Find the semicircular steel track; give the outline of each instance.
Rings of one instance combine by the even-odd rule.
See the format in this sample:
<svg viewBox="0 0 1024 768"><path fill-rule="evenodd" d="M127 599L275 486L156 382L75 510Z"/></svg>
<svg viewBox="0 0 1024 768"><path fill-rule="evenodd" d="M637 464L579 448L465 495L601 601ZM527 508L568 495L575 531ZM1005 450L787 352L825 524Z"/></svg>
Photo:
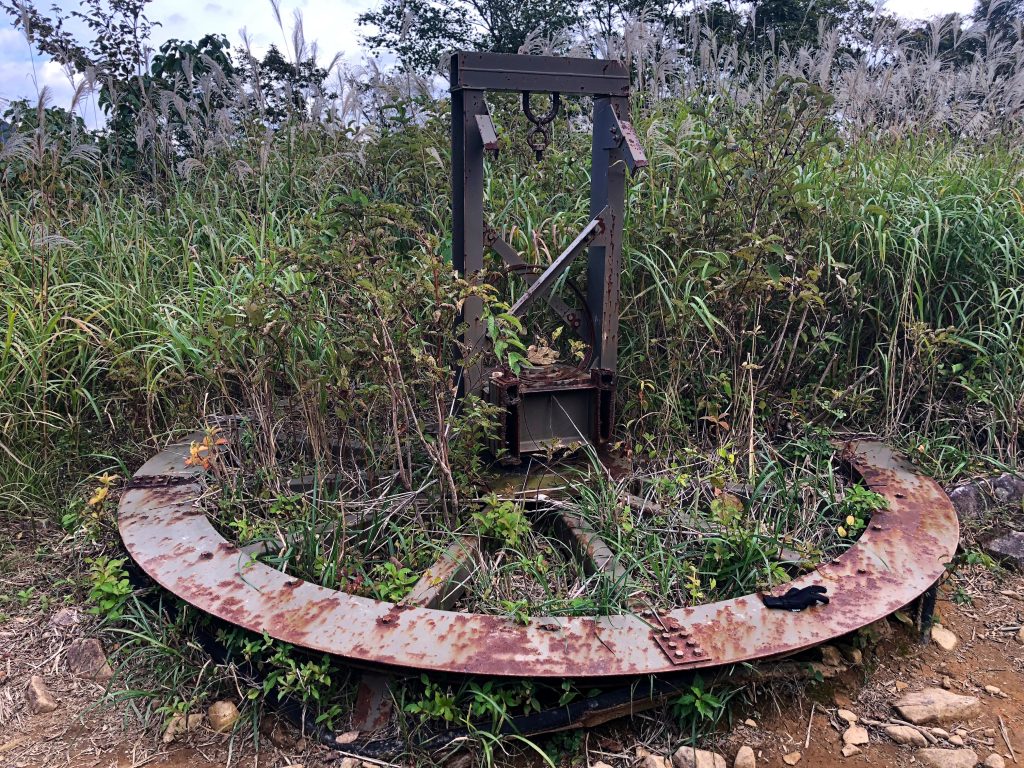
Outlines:
<svg viewBox="0 0 1024 768"><path fill-rule="evenodd" d="M876 511L858 541L839 557L785 586L824 585L831 603L796 612L767 609L756 595L646 615L625 614L589 617L533 617L525 625L497 616L402 606L329 589L291 576L252 559L216 531L201 506L202 469L185 466L191 438L162 450L138 471L119 501L119 528L128 552L141 568L160 585L197 608L230 623L299 646L365 663L434 671L517 677L596 678L642 675L724 665L785 655L831 640L887 616L921 595L941 577L957 546L960 530L953 506L939 485L879 441L861 440L840 444L840 457L870 488L887 498L889 507Z"/></svg>

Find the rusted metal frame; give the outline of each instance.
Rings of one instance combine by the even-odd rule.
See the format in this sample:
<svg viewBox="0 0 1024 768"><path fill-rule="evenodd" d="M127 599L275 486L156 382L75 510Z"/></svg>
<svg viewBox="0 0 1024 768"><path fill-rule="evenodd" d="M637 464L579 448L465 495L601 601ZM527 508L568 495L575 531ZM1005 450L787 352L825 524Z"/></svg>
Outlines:
<svg viewBox="0 0 1024 768"><path fill-rule="evenodd" d="M606 95L627 96L630 88L629 72L621 61L543 56L499 54L484 52L459 52L453 54L450 61L450 89L473 89L498 91L566 93L581 95Z"/></svg>
<svg viewBox="0 0 1024 768"><path fill-rule="evenodd" d="M607 206L592 218L592 219L558 257L536 279L511 307L509 313L520 318L529 306L539 298L545 297L551 290L555 282L562 276L582 250L594 240L606 227L605 217L608 212Z"/></svg>
<svg viewBox="0 0 1024 768"><path fill-rule="evenodd" d="M620 142L615 138L616 115L628 115L628 99L623 96L602 96L594 99L590 206L591 216L595 217L602 211L605 215L605 242L590 246L587 275L587 302L595 316L595 366L614 372L617 368L620 279L626 168Z"/></svg>
<svg viewBox="0 0 1024 768"><path fill-rule="evenodd" d="M467 614L401 606L333 590L297 579L257 561L241 565L239 547L221 538L199 505L204 486L201 469L185 466L189 440L162 451L139 470L136 481L121 495L118 522L129 555L159 584L203 611L242 627L299 646L373 664L458 673L516 677L611 678L726 665L786 655L842 636L900 609L929 589L943 574L959 542L958 518L942 488L884 445L870 440L843 444L841 457L860 475L866 485L886 498L888 506L875 512L859 540L839 558L787 583L785 587L825 586L832 602L797 613L767 609L757 595L644 615L628 614L586 617L532 617L524 626L495 615ZM651 634L659 629L669 632L685 630L703 653L679 666ZM173 478L174 482L147 483L152 477Z"/></svg>
<svg viewBox="0 0 1024 768"><path fill-rule="evenodd" d="M541 498L542 503L547 503L557 510L550 519L554 532L559 539L568 546L573 555L583 564L585 571L591 574L599 573L604 574L615 583L625 585L628 575L620 565L617 557L593 526L587 521L569 509L564 503L551 499Z"/></svg>

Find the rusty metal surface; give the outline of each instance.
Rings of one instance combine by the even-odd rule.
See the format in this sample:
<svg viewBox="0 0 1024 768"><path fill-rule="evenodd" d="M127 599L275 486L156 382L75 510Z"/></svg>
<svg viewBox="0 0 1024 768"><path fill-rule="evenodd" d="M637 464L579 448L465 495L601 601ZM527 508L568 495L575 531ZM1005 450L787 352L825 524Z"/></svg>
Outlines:
<svg viewBox="0 0 1024 768"><path fill-rule="evenodd" d="M890 507L876 512L858 542L838 559L786 585L800 587L818 584L826 586L832 602L797 613L766 609L756 595L653 615L617 615L590 617L533 617L525 627L499 616L458 613L396 605L331 590L293 577L251 559L217 533L197 501L204 489L199 469L184 467L189 442L172 445L145 464L121 497L119 528L129 553L156 582L203 611L248 629L293 644L370 663L458 673L524 677L608 677L668 672L784 655L833 639L892 613L923 593L942 575L957 546L960 531L953 507L941 488L880 442L860 441L843 445L842 454L870 487L887 498ZM675 664L652 632L685 632L701 652Z"/></svg>

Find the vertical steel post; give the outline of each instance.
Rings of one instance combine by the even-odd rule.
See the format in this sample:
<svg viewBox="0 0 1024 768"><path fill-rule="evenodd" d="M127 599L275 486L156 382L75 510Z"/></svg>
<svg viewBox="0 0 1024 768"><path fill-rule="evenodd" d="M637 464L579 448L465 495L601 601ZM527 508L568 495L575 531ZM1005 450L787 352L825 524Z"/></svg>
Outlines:
<svg viewBox="0 0 1024 768"><path fill-rule="evenodd" d="M473 281L483 270L484 235L483 193L484 181L484 147L476 122L476 114L487 114L482 91L462 88L459 84L459 54L452 54L450 68L452 103L452 210L453 216L452 253L453 265L461 277ZM471 357L477 356L483 348L484 327L481 320L482 302L478 297L470 297L464 302L459 321L467 326L462 340ZM481 380L481 367L478 361L471 359L460 365L459 395L477 390Z"/></svg>
<svg viewBox="0 0 1024 768"><path fill-rule="evenodd" d="M607 206L606 228L602 243L590 247L587 280L587 302L594 316L595 340L595 367L615 372L617 364L621 254L624 210L626 166L615 131L615 114L628 119L628 99L623 97L601 97L594 98L591 180L591 216L595 216Z"/></svg>

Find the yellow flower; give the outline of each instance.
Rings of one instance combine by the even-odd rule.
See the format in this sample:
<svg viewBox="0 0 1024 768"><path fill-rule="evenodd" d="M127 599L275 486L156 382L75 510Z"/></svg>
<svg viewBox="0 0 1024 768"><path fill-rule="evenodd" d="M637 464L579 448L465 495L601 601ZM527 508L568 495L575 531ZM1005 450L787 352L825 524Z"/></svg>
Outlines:
<svg viewBox="0 0 1024 768"><path fill-rule="evenodd" d="M96 506L102 503L107 497L109 492L109 488L106 485L98 487L88 502L89 506Z"/></svg>
<svg viewBox="0 0 1024 768"><path fill-rule="evenodd" d="M114 474L113 475L105 473L97 479L102 485L106 486L110 486L115 482L120 479L118 475Z"/></svg>
<svg viewBox="0 0 1024 768"><path fill-rule="evenodd" d="M852 515L848 515L846 519L846 523L848 526L852 526L855 524L856 520L854 516Z"/></svg>
<svg viewBox="0 0 1024 768"><path fill-rule="evenodd" d="M842 537L846 537L847 535L847 530L841 525L837 527L837 533Z"/></svg>

